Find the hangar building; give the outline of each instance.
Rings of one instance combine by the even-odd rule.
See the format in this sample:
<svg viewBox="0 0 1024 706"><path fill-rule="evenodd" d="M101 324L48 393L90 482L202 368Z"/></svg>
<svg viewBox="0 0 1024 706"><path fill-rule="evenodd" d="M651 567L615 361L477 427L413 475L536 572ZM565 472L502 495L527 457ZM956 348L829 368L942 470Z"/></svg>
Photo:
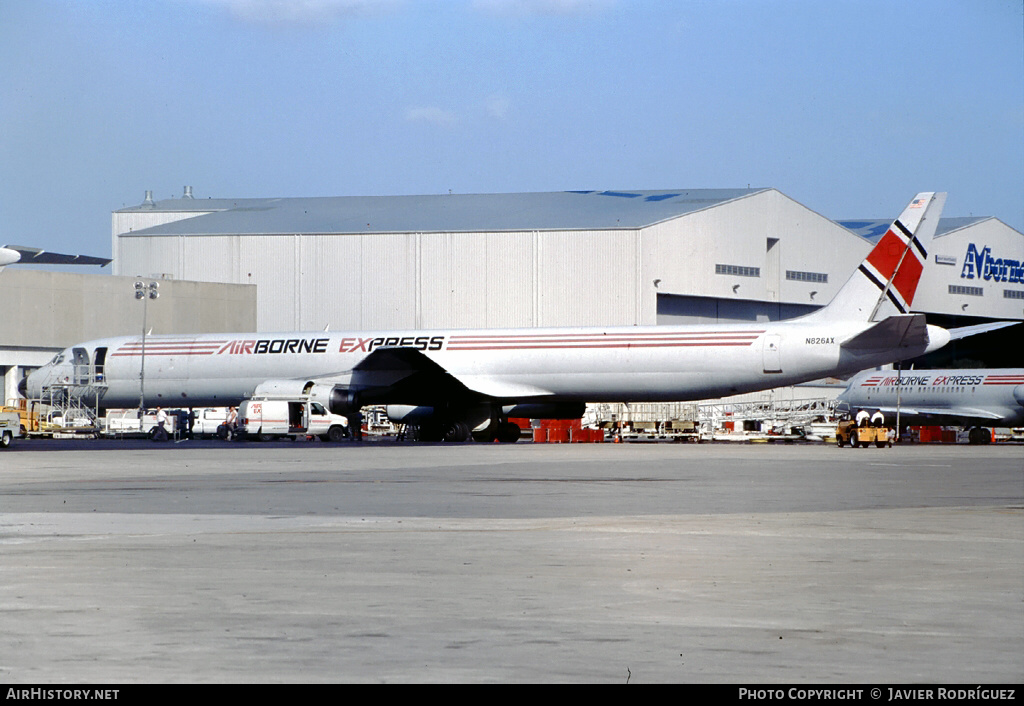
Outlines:
<svg viewBox="0 0 1024 706"><path fill-rule="evenodd" d="M774 320L803 314L827 303L906 204L894 203L888 219L834 222L772 188L354 197L240 199L193 199L187 186L184 198L146 202L112 213L112 247L115 274L258 285L257 324L260 331L570 326ZM942 218L914 308L960 325L979 319L1024 319L1024 235L993 218Z"/></svg>
<svg viewBox="0 0 1024 706"><path fill-rule="evenodd" d="M143 303L135 299L135 278L22 269L15 264L0 271L0 371L2 377L4 402L16 398L18 384L27 372L47 363L55 353L74 343L111 336L140 335L144 327L159 333L192 333L252 330L256 322L256 287L231 284L172 281L160 282L159 299Z"/></svg>

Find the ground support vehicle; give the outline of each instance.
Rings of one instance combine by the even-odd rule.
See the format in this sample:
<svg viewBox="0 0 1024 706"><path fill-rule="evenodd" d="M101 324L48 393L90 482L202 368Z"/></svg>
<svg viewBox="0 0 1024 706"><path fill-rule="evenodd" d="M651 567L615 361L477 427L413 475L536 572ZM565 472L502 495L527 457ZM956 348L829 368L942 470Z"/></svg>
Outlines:
<svg viewBox="0 0 1024 706"><path fill-rule="evenodd" d="M893 438L888 427L882 426L858 426L854 420L846 420L839 423L836 429L836 445L841 448L848 443L851 447L859 446L863 449L873 442L879 448L887 446L891 447L893 443Z"/></svg>
<svg viewBox="0 0 1024 706"><path fill-rule="evenodd" d="M323 405L306 397L285 399L260 398L243 401L238 410L236 438L251 438L267 441L277 438L310 438L317 437L324 441L338 442L349 436L347 417L328 412Z"/></svg>
<svg viewBox="0 0 1024 706"><path fill-rule="evenodd" d="M4 408L0 413L0 449L6 449L12 444L13 439L21 437L24 434L20 416L16 410L11 410Z"/></svg>
<svg viewBox="0 0 1024 706"><path fill-rule="evenodd" d="M219 428L226 426L227 412L227 408L207 408L194 411L194 417L191 421L191 432L194 438L211 438L215 436L220 436Z"/></svg>
<svg viewBox="0 0 1024 706"><path fill-rule="evenodd" d="M19 398L8 400L8 406L2 408L3 411L14 413L19 416L20 436L27 438L95 438L100 431L94 413L90 409L72 405L56 406L43 401Z"/></svg>
<svg viewBox="0 0 1024 706"><path fill-rule="evenodd" d="M151 439L157 439L158 433L157 412L153 409L147 409L140 420L137 409L121 409L117 410L108 410L105 420L104 435L122 438L145 437ZM168 438L174 437L181 427L178 414L168 411L164 428Z"/></svg>

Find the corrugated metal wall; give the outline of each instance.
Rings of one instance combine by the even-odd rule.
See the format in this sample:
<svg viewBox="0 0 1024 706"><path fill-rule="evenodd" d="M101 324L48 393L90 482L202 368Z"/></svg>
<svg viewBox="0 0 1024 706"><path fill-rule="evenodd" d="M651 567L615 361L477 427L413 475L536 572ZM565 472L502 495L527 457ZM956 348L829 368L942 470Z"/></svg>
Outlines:
<svg viewBox="0 0 1024 706"><path fill-rule="evenodd" d="M644 271L651 280L659 280L655 294L717 298L725 300L774 302L802 305L819 305L829 302L870 248L870 244L853 236L845 229L776 191L760 193L645 229L643 236ZM786 270L828 274L827 283L787 280ZM716 264L757 269L758 277L716 274Z"/></svg>
<svg viewBox="0 0 1024 706"><path fill-rule="evenodd" d="M773 189L637 230L552 231L455 233L142 236L115 237L115 262L121 274L258 285L258 330L344 330L658 324L687 319L677 306L659 316L658 297L678 303L702 297L737 303L756 301L776 304L779 311L827 304L871 247L869 243ZM971 299L968 307L990 316L1020 316L1019 300L1005 299L992 287L993 295ZM947 295L948 277L937 283L928 275L916 308L944 306L960 309L959 300ZM996 222L975 229L1008 256L1020 250L1020 234ZM757 277L716 273L715 264L758 269ZM828 282L786 279L786 270L828 275ZM133 214L115 214L115 228L127 226ZM161 214L146 214L134 226L149 225ZM695 310L695 321L707 315ZM970 235L957 233L960 243Z"/></svg>
<svg viewBox="0 0 1024 706"><path fill-rule="evenodd" d="M639 276L639 234L631 231L570 232L372 234L362 235L310 234L292 235L121 237L116 242L121 269L149 276L163 273L176 279L258 284L258 328L262 331L330 328L334 330L559 326L642 323L637 288Z"/></svg>
<svg viewBox="0 0 1024 706"><path fill-rule="evenodd" d="M930 261L922 276L917 295L922 301L943 302L943 311L966 316L977 316L1004 319L1021 319L1024 315L1024 281L1020 281L1020 270L1014 266L1015 273L1010 272L1011 263L1024 263L1024 236L996 219L990 219L936 238L929 250ZM977 266L976 256L982 259L980 272ZM987 258L989 265L987 272L984 263ZM971 246L973 251L968 259Z"/></svg>

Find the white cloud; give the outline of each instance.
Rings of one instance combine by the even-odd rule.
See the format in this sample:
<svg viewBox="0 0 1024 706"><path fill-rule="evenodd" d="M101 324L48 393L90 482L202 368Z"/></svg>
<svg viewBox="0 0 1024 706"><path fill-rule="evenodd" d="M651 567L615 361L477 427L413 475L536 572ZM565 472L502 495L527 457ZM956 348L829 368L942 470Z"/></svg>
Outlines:
<svg viewBox="0 0 1024 706"><path fill-rule="evenodd" d="M457 117L454 112L445 110L435 106L411 107L406 114L406 119L411 122L424 122L440 126L446 127L454 125L457 121Z"/></svg>
<svg viewBox="0 0 1024 706"><path fill-rule="evenodd" d="M532 15L573 15L586 14L604 9L614 5L616 0L473 0L473 7L493 14L517 17Z"/></svg>
<svg viewBox="0 0 1024 706"><path fill-rule="evenodd" d="M510 100L505 96L498 94L494 94L488 98L485 104L486 111L489 116L499 119L506 119L511 106Z"/></svg>
<svg viewBox="0 0 1024 706"><path fill-rule="evenodd" d="M305 25L315 25L333 21L346 17L368 16L382 10L388 10L400 4L401 0L203 0L207 3L224 7L234 16L245 21L273 25L284 24Z"/></svg>

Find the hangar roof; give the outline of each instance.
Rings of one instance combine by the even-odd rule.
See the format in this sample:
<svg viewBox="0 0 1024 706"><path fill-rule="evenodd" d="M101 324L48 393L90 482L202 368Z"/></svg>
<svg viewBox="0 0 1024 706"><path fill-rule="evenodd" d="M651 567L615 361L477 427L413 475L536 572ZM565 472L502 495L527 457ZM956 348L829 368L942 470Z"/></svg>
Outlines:
<svg viewBox="0 0 1024 706"><path fill-rule="evenodd" d="M886 220L850 220L838 221L839 225L868 240L875 242L884 234L892 223L892 219ZM940 218L936 230L935 237L939 237L982 221L987 220L992 217L954 217Z"/></svg>
<svg viewBox="0 0 1024 706"><path fill-rule="evenodd" d="M653 191L575 191L535 193L325 197L246 199L171 199L124 209L115 213L176 212L197 212L196 216L172 223L133 231L132 236L237 234L475 232L625 229L641 228L771 189L688 189Z"/></svg>

